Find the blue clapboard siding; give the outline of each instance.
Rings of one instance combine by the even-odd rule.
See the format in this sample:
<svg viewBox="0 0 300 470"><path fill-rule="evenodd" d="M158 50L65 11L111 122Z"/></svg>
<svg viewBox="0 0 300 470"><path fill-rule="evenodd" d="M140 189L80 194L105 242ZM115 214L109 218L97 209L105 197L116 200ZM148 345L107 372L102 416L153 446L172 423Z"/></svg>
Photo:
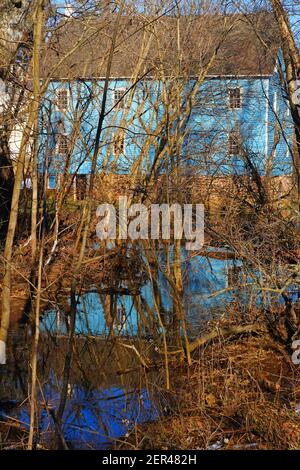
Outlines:
<svg viewBox="0 0 300 470"><path fill-rule="evenodd" d="M182 129L182 145L180 151L181 160L188 170L195 169L201 175L222 175L243 174L248 171L244 158L238 155L233 156L228 154L228 134L234 130L238 130L243 145L252 162L263 176L270 165L272 169L271 174L275 176L291 174L292 168L290 152L293 132L292 122L286 100L281 89L279 75L275 70L272 76L240 77L208 77L199 90L190 115ZM121 79L110 80L101 139L101 146L97 161L97 171L102 171L126 174L130 173L134 164L138 165L143 172L149 170L153 159L157 143L162 134L161 124L164 113L162 95L162 83L156 81L144 80L133 87L131 80ZM103 94L104 80L52 81L49 86L41 109L40 120L40 166L43 171L47 161L49 174L60 174L63 170L63 159L58 153L57 144L59 135L63 132L70 141L75 120L80 119L80 132L76 140L71 158L70 173L90 174L93 147ZM230 109L229 104L228 89L237 87L241 89L241 109ZM56 106L57 91L61 89L67 90L69 98L68 108L64 113ZM124 132L124 148L116 162L112 143L119 132ZM126 95L120 107L114 107L114 90L118 90ZM194 83L193 78L185 86L182 98L183 103ZM278 144L273 148L275 139Z"/></svg>

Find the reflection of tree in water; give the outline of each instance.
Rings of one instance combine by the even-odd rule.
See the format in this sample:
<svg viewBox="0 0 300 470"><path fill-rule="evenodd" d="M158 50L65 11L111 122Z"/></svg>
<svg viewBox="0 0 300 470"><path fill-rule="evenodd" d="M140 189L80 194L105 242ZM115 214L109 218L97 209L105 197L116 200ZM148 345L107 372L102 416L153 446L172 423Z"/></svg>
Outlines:
<svg viewBox="0 0 300 470"><path fill-rule="evenodd" d="M103 448L113 441L109 439L119 438L132 430L137 423L154 419L157 415L155 408L150 404L144 372L135 356L125 348L120 355L118 349L109 342L93 338L77 338L74 344L74 361L68 386L68 399L62 427L65 439L69 448ZM36 434L36 439L39 444L47 447L56 446L53 417L58 406L62 383L62 374L67 346L67 338L54 336L49 338L43 336L41 343L38 374L40 387L37 410L39 418L39 430ZM28 367L24 354L27 347L25 342L26 336L24 332L23 337L23 350L19 347L19 352L18 360L13 361L13 352L10 348L9 354L11 358L8 373L0 376L1 391L6 390L6 396L0 396L0 412L19 420L23 423L24 432L27 432L29 420L27 397L27 390L20 385L28 382ZM12 396L19 403L11 403L11 408L7 407ZM21 407L13 407L24 402ZM130 370L134 373L125 372Z"/></svg>
<svg viewBox="0 0 300 470"><path fill-rule="evenodd" d="M28 338L26 332L22 329L13 329L10 339L8 358L8 362L0 376L0 411L3 404L11 402L20 402L26 398L28 393L27 387L28 381L28 355L29 351L28 344Z"/></svg>
<svg viewBox="0 0 300 470"><path fill-rule="evenodd" d="M118 248L115 255L109 259L109 264L105 270L105 262L102 275L101 284L102 288L113 293L131 292L133 293L138 292L141 287L148 281L148 275L141 251L138 246L136 247L124 244Z"/></svg>

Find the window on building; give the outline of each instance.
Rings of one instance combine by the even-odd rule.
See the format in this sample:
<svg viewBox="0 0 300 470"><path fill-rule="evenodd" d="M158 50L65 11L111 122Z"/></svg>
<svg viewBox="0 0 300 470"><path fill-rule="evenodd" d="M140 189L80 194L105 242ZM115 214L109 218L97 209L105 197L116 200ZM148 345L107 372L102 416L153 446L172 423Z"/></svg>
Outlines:
<svg viewBox="0 0 300 470"><path fill-rule="evenodd" d="M67 89L59 89L56 91L56 95L57 107L60 111L66 111L68 107L69 101L69 94Z"/></svg>
<svg viewBox="0 0 300 470"><path fill-rule="evenodd" d="M125 145L125 141L124 136L119 136L117 137L116 137L113 143L114 147L114 154L117 155L122 154L124 153Z"/></svg>
<svg viewBox="0 0 300 470"><path fill-rule="evenodd" d="M125 98L124 96L125 90L120 88L121 89L115 89L113 92L113 97L114 105L118 105L118 107L123 108L124 108L125 102Z"/></svg>
<svg viewBox="0 0 300 470"><path fill-rule="evenodd" d="M238 155L239 153L239 135L237 130L234 130L230 132L228 138L228 151L229 155Z"/></svg>
<svg viewBox="0 0 300 470"><path fill-rule="evenodd" d="M237 87L238 88L233 88L229 89L228 94L229 92L229 107L232 109L240 109L241 107L241 89Z"/></svg>
<svg viewBox="0 0 300 470"><path fill-rule="evenodd" d="M61 134L58 136L57 147L57 153L64 156L67 155L68 151L68 139L67 135L63 134Z"/></svg>

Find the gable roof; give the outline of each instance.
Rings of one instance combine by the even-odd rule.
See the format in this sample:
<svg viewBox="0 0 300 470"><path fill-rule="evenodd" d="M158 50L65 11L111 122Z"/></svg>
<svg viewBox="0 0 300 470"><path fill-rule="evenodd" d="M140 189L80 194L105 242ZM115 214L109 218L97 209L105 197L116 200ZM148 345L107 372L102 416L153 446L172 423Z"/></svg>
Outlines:
<svg viewBox="0 0 300 470"><path fill-rule="evenodd" d="M221 16L191 16L181 17L178 23L176 18L166 16L158 18L122 16L119 26L111 71L111 77L130 77L138 71L139 75L148 72L151 76L163 73L168 76L189 75L197 75L200 68L206 65L215 51L217 51L216 58L208 74L221 76L228 75L272 75L280 42L276 38L276 28L272 14L264 12L258 14L243 16L239 15ZM80 19L71 18L56 28L42 53L41 73L43 77L50 75L52 79L68 79L102 77L106 74L107 60L116 19L113 14L97 20L91 17Z"/></svg>

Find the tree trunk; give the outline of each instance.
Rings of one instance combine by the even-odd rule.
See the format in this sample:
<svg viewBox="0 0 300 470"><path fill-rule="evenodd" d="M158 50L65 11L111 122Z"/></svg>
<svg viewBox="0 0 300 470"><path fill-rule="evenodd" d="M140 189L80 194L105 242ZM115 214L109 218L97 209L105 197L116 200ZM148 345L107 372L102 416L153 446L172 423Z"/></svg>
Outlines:
<svg viewBox="0 0 300 470"><path fill-rule="evenodd" d="M285 67L285 72L286 76L284 78L287 84L288 96L291 111L291 115L293 120L295 131L296 155L294 159L294 172L296 176L297 192L297 201L298 211L300 208L300 177L299 173L300 151L300 121L299 108L297 104L294 100L294 94L297 89L297 82L300 78L300 56L289 20L288 16L280 0L271 0L276 20L278 25Z"/></svg>
<svg viewBox="0 0 300 470"><path fill-rule="evenodd" d="M3 257L4 257L4 274L2 292L2 311L0 333L0 364L6 364L6 345L11 311L10 307L11 289L11 265L14 239L18 216L19 201L24 168L26 157L27 146L34 126L37 122L38 117L39 101L34 98L31 103L27 124L22 137L16 171L11 206L7 235ZM33 80L34 84L39 78L38 63L34 63L39 60L39 49L40 47L44 0L37 0L34 22L34 35L35 41L33 59L33 69L34 73Z"/></svg>

